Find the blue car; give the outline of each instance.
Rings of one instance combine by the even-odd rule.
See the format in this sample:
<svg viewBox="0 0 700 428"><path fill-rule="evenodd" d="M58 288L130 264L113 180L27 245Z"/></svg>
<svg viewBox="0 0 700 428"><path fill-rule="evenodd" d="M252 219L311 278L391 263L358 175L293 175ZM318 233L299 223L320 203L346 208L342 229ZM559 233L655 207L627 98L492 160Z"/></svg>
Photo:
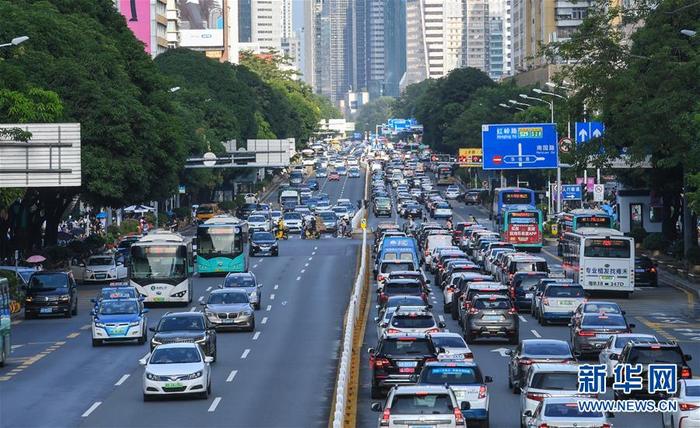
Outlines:
<svg viewBox="0 0 700 428"><path fill-rule="evenodd" d="M108 342L137 341L138 344L145 344L147 337L147 319L146 314L148 309L143 308L142 302L138 299L126 298L118 299L105 299L101 300L96 308L92 310L92 346L96 347Z"/></svg>
<svg viewBox="0 0 700 428"><path fill-rule="evenodd" d="M117 283L113 283L108 287L103 287L99 292L97 297L91 300L95 305L96 310L102 300L109 299L137 299L142 302L145 298L139 294L135 287L127 285L129 283L123 283L124 285Z"/></svg>
<svg viewBox="0 0 700 428"><path fill-rule="evenodd" d="M308 179L306 183L307 186L310 190L315 191L319 189L319 184L317 180L315 179Z"/></svg>

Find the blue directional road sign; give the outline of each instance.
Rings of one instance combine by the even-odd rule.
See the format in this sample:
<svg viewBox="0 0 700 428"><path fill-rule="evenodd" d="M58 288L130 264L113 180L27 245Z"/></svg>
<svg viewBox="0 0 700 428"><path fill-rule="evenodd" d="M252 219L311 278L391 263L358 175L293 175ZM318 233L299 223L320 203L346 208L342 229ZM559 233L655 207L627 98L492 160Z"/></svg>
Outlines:
<svg viewBox="0 0 700 428"><path fill-rule="evenodd" d="M562 197L562 200L582 200L582 185L569 185L563 184L561 193Z"/></svg>
<svg viewBox="0 0 700 428"><path fill-rule="evenodd" d="M575 135L577 143L583 143L588 141L592 139L601 137L604 133L605 128L603 122L576 122L575 129Z"/></svg>
<svg viewBox="0 0 700 428"><path fill-rule="evenodd" d="M524 124L498 124L482 125L483 170L521 169L541 169L558 168L558 150L556 125L549 123Z"/></svg>

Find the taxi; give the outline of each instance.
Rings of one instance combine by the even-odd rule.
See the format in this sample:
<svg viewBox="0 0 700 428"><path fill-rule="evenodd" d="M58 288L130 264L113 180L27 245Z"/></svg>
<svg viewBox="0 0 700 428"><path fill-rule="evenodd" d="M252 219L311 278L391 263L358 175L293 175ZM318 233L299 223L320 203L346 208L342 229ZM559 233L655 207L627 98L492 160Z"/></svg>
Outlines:
<svg viewBox="0 0 700 428"><path fill-rule="evenodd" d="M97 303L97 307L91 311L92 319L92 346L96 347L108 342L136 341L140 345L145 343L147 338L147 319L146 315L148 309L143 308L142 302L138 299L128 298L119 298L115 299L103 299Z"/></svg>

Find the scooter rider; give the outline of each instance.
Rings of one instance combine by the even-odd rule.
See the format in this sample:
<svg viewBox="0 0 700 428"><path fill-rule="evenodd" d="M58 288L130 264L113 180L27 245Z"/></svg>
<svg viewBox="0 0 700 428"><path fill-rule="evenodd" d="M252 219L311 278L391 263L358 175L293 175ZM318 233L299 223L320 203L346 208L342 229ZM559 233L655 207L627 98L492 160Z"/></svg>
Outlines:
<svg viewBox="0 0 700 428"><path fill-rule="evenodd" d="M277 223L277 238L287 239L288 232L284 223L283 218L280 218Z"/></svg>

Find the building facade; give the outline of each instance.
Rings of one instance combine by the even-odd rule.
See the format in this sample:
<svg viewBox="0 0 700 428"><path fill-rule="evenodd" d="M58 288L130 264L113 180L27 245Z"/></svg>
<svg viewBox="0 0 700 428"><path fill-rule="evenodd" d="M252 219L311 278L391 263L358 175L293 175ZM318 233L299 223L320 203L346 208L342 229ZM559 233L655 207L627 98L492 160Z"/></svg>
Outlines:
<svg viewBox="0 0 700 428"><path fill-rule="evenodd" d="M143 0L139 1L123 0L114 0L115 8L125 17L127 25L134 34L136 38L143 42L145 51L154 57L164 52L168 49L168 0Z"/></svg>
<svg viewBox="0 0 700 428"><path fill-rule="evenodd" d="M282 0L251 0L251 41L258 44L263 51L268 51L273 50L278 52L282 52L282 14L283 4Z"/></svg>
<svg viewBox="0 0 700 428"><path fill-rule="evenodd" d="M400 94L400 86L406 72L407 54L407 29L406 0L393 0L385 3L384 14L384 26L383 30L384 36L383 44L384 56L383 70L384 76L383 95L398 97Z"/></svg>
<svg viewBox="0 0 700 428"><path fill-rule="evenodd" d="M464 0L462 8L464 14L463 27L462 54L461 66L475 68L487 73L489 72L490 52L490 35L489 4L488 0Z"/></svg>

